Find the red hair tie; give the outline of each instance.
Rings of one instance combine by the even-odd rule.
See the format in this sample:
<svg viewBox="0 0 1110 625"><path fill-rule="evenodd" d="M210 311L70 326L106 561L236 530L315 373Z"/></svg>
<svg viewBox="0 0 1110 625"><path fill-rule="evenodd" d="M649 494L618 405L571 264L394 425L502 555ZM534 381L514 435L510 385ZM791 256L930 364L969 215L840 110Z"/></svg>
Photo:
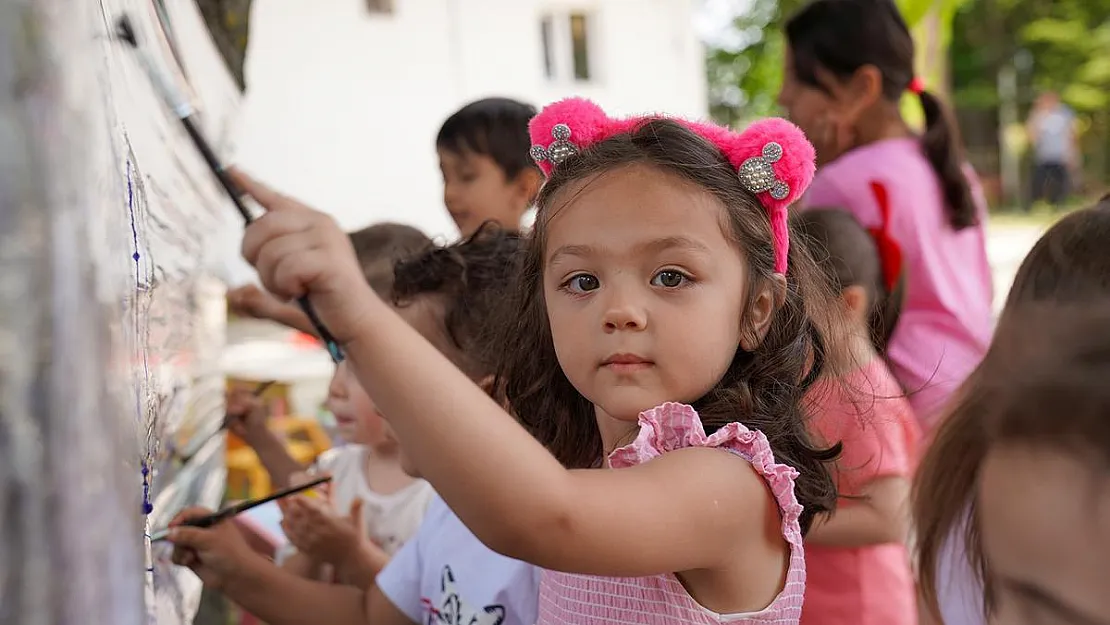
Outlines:
<svg viewBox="0 0 1110 625"><path fill-rule="evenodd" d="M871 181L870 185L879 209L880 221L878 228L867 228L875 242L879 256L883 284L887 294L892 293L899 279L902 269L902 253L900 247L889 233L890 219L890 208L888 191L885 186L876 181Z"/></svg>
<svg viewBox="0 0 1110 625"><path fill-rule="evenodd" d="M910 92L917 95L921 95L925 90L925 85L923 80L919 77L914 77L909 84L907 88Z"/></svg>

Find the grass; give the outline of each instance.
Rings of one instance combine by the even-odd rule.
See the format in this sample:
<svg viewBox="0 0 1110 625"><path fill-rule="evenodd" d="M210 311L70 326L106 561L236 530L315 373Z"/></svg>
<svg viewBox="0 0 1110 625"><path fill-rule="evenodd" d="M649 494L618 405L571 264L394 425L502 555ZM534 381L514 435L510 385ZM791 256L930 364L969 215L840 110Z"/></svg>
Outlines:
<svg viewBox="0 0 1110 625"><path fill-rule="evenodd" d="M1073 198L1060 207L1055 207L1042 203L1033 206L1031 210L1027 211L1019 207L1013 206L998 208L992 208L990 214L990 227L997 227L1036 228L1045 229L1067 214L1075 210L1092 206L1095 202L1095 198Z"/></svg>

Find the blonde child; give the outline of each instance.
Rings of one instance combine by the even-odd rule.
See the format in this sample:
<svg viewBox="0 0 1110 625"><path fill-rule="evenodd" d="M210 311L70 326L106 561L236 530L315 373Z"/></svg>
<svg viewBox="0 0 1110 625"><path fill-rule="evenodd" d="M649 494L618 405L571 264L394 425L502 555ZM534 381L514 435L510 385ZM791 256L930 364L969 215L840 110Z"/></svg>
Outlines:
<svg viewBox="0 0 1110 625"><path fill-rule="evenodd" d="M921 432L909 404L879 353L896 325L903 279L900 254L881 227L869 234L850 213L840 210L823 209L804 212L792 220L838 292L845 326L832 336L837 348L830 351L827 376L811 392L813 427L825 441L840 441L844 448L834 475L842 498L835 513L816 522L807 539L807 587L801 622L806 625L914 625L916 621L916 589L905 544L908 532L908 498ZM885 193L879 185L875 193Z"/></svg>
<svg viewBox="0 0 1110 625"><path fill-rule="evenodd" d="M316 577L327 574L342 582L359 583L368 577L417 530L433 492L426 482L408 477L400 467L398 447L371 400L342 362L337 368L329 385L327 407L336 418L337 432L346 444L325 452L311 471L333 474L329 501L299 497L283 501L282 529L289 543L275 554L285 567L301 575ZM430 239L420 231L404 224L382 223L349 234L366 283L378 293L389 294L392 286L394 261L416 253L431 245ZM241 389L228 395L229 428L256 451L275 485L282 487L295 481L306 469L289 456L280 438L268 429L265 409L249 391ZM253 315L311 333L311 325L299 309L251 286L229 294L229 299Z"/></svg>
<svg viewBox="0 0 1110 625"><path fill-rule="evenodd" d="M536 619L538 571L531 565L495 553L480 542L439 497L434 499L417 534L368 582L357 588L320 584L289 575L246 549L240 536L233 529L222 526L192 534L187 559L207 585L221 588L230 598L273 625L408 625L414 623L455 623L513 625L533 625ZM397 266L392 300L397 313L471 379L487 386L494 372L494 355L498 349L485 329L494 310L513 283L522 238L516 234L483 227L467 241L446 247L432 249ZM420 476L401 450L402 464L415 477ZM184 513L178 520L199 512L195 509Z"/></svg>
<svg viewBox="0 0 1110 625"><path fill-rule="evenodd" d="M325 452L311 472L332 475L327 499L298 496L279 501L283 513L282 528L291 548L279 550L278 559L286 568L301 575L315 577L330 573L340 583L363 586L369 583L384 564L418 529L434 493L428 482L409 476L402 466L399 445L372 401L345 363L340 363L329 387L327 407L335 415L340 434L349 443Z"/></svg>
<svg viewBox="0 0 1110 625"><path fill-rule="evenodd" d="M331 219L240 176L240 183L271 212L250 226L243 247L268 288L283 296L308 295L346 353L417 467L476 536L496 551L543 567L537 622L712 623L797 622L804 589L803 537L815 515L831 509L836 496L825 462L837 453L810 443L801 404L824 356L810 313L821 305L816 269L804 248L790 245L785 211L813 175L813 150L797 128L782 120L765 120L740 133L705 124L655 117L614 120L588 101L568 100L549 106L531 122L532 154L549 177L540 193L536 226L527 249L506 339L501 382L510 404L539 442L362 284L348 243ZM176 536L184 549L193 532L181 528Z"/></svg>

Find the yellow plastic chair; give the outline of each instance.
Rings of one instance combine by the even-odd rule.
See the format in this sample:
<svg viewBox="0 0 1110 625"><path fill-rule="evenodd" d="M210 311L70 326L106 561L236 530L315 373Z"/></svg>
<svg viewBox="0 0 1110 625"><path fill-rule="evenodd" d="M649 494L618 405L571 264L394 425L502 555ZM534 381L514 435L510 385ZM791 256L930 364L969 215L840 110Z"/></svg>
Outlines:
<svg viewBox="0 0 1110 625"><path fill-rule="evenodd" d="M269 474L262 465L255 451L246 445L235 449L229 449L226 457L228 473L227 478L227 499L252 499L267 496L271 491L271 483Z"/></svg>
<svg viewBox="0 0 1110 625"><path fill-rule="evenodd" d="M270 477L254 450L245 444L233 445L229 444L226 458L228 471L227 488L229 498L258 498L267 496L272 492L273 486ZM284 441L286 449L294 460L305 466L312 464L319 455L331 447L331 440L316 419L301 417L278 417L271 420L270 426ZM229 440L236 437L229 434Z"/></svg>

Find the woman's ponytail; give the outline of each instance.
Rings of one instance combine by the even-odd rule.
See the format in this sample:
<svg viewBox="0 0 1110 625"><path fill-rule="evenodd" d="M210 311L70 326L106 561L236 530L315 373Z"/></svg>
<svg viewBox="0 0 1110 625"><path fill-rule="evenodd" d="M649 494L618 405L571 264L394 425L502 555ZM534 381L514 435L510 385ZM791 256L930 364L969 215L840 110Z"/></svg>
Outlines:
<svg viewBox="0 0 1110 625"><path fill-rule="evenodd" d="M980 219L963 166L963 152L957 124L946 106L934 95L922 89L918 94L925 117L926 126L922 138L923 151L940 180L950 223L957 230L976 225Z"/></svg>

